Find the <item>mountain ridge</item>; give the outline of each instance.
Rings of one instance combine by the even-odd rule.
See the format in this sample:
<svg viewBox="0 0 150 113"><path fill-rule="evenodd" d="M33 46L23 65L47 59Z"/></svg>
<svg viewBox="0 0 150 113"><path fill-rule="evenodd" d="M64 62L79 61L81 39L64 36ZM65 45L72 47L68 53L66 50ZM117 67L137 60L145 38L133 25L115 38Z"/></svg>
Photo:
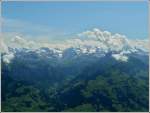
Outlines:
<svg viewBox="0 0 150 113"><path fill-rule="evenodd" d="M46 55L52 56L50 55L55 56L61 58L65 54L75 54L71 56L73 57L75 55L80 55L84 54L89 55L95 55L99 57L105 56L108 53L112 53L111 55L117 60L127 61L128 59L127 55L136 53L137 54L148 54L148 41L146 40L132 40L123 35L117 34L112 35L110 32L106 31L102 31L96 28L90 31L86 31L79 34L78 34L76 38L67 40L63 42L58 44L46 43L41 44L37 42L31 41L26 40L18 36L15 36L17 37L11 39L11 43L13 44L7 45L2 41L1 44L2 48L1 52L6 54L3 57L4 61L6 61L6 63L9 63L14 57L16 53L20 51L29 52L34 52L40 55L48 53L50 53Z"/></svg>

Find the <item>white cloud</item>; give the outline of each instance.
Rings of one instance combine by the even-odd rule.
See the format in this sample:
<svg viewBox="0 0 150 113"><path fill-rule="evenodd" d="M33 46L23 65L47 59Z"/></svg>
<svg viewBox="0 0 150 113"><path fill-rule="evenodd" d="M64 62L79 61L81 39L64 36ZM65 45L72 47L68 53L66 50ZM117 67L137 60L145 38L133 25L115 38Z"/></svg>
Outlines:
<svg viewBox="0 0 150 113"><path fill-rule="evenodd" d="M94 40L95 39L96 41L96 36L94 32L90 31L87 31L77 34L78 38L83 39L81 40L93 39Z"/></svg>
<svg viewBox="0 0 150 113"><path fill-rule="evenodd" d="M106 53L107 52L110 50L118 52L123 50L127 51L124 53L130 53L131 49L133 52L135 49L136 48L140 48L144 50L146 50L147 47L148 49L148 42L147 40L141 41L143 40L135 40L127 39L126 36L118 34L114 34L114 35L107 31L102 31L96 28L90 31L86 31L82 33L78 34L78 36L77 37L72 39L68 39L56 42L40 41L32 40L32 41L26 38L25 39L17 35L8 43L6 44L10 47L17 48L24 48L37 49L41 47L56 48L62 50L72 47L83 48L92 48L90 49L96 48L100 48L98 49ZM5 47L5 51L7 51L7 45L2 43L1 46L2 44L4 49ZM126 57L121 57L116 56L114 57L126 59Z"/></svg>
<svg viewBox="0 0 150 113"><path fill-rule="evenodd" d="M17 36L11 40L13 43L20 45L22 45L22 46L27 44L28 42L24 39L19 36Z"/></svg>
<svg viewBox="0 0 150 113"><path fill-rule="evenodd" d="M0 38L0 52L3 52L8 53L8 48L6 44L4 42L2 38Z"/></svg>
<svg viewBox="0 0 150 113"><path fill-rule="evenodd" d="M102 31L96 28L92 29L94 30L88 31L90 30L80 33L79 35L78 33L78 38L84 41L85 40L90 42L88 43L92 45L94 43L91 43L91 39L93 41L98 41L99 43L99 45L103 45L108 46L106 47L112 50L121 51L121 50L127 48L125 49L129 48L127 49L131 48L130 49L138 48L143 49L143 50L148 51L148 41L146 40L134 40L128 39L125 35L117 34L119 33L113 34L112 34L108 31Z"/></svg>
<svg viewBox="0 0 150 113"><path fill-rule="evenodd" d="M38 47L38 44L33 41L27 40L26 40L23 38L19 36L15 36L15 38L12 38L11 41L12 44L11 45L15 48L27 48L34 49Z"/></svg>
<svg viewBox="0 0 150 113"><path fill-rule="evenodd" d="M3 56L3 61L6 63L10 63L13 58L14 58L14 54L13 53L9 53Z"/></svg>
<svg viewBox="0 0 150 113"><path fill-rule="evenodd" d="M146 40L134 39L136 40L130 40L130 42L129 42L132 47L137 49L137 48L147 52L149 51L149 43L148 39Z"/></svg>

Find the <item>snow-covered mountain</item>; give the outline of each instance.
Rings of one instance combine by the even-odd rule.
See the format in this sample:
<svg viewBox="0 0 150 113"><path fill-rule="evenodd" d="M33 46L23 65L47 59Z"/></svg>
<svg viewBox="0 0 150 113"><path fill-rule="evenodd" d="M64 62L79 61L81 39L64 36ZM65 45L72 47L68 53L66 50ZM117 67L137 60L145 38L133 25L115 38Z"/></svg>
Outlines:
<svg viewBox="0 0 150 113"><path fill-rule="evenodd" d="M84 55L92 55L98 57L102 57L106 55L106 54L110 54L111 56L117 60L126 61L128 60L128 55L131 54L141 54L148 55L148 40L132 40L127 38L126 36L118 34L111 34L110 32L106 31L102 31L96 28L91 31L89 31L83 32L79 34L74 38L73 39L65 40L60 43L41 43L33 41L26 40L18 36L15 36L17 37L11 39L11 43L7 44L6 45L2 39L0 42L1 42L0 47L1 45L2 58L4 62L8 63L17 55L19 55L27 53L32 55L32 53L42 57L49 57L62 58L67 57L67 58L79 56Z"/></svg>

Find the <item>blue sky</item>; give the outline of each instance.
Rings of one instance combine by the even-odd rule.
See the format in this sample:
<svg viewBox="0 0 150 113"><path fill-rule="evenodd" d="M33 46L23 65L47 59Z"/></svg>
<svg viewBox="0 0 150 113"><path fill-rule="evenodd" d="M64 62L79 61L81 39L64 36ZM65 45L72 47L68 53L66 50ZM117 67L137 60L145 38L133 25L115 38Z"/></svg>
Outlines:
<svg viewBox="0 0 150 113"><path fill-rule="evenodd" d="M53 37L64 36L79 33L94 28L98 28L102 30L106 30L115 33L125 34L129 38L148 38L148 2L146 1L144 2L2 2L2 15L4 22L2 28L3 32L7 32L11 33L12 32L19 33L25 35L37 36L38 35L42 36L47 35L49 38Z"/></svg>

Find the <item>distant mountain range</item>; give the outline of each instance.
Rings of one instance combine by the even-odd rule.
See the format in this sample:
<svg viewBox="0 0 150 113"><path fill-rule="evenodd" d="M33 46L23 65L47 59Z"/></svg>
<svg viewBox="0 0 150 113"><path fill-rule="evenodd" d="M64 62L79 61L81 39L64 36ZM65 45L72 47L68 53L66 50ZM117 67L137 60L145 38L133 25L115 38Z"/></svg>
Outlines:
<svg viewBox="0 0 150 113"><path fill-rule="evenodd" d="M148 99L149 79L148 70L149 66L148 59L148 40L134 40L128 39L124 36L119 34L112 35L109 31L101 31L98 29L93 29L92 31L88 31L78 34L75 38L63 41L60 43L44 43L29 41L17 36L11 40L11 44L7 44L1 41L2 73L2 111L148 111Z"/></svg>
<svg viewBox="0 0 150 113"><path fill-rule="evenodd" d="M31 52L39 55L43 55L49 57L60 57L58 58L67 57L73 57L83 55L93 55L99 57L105 56L106 54L111 53L109 54L117 60L127 61L128 58L127 55L132 54L144 54L144 55L148 54L148 40L132 40L128 39L123 35L117 34L111 35L111 33L107 31L103 31L103 32L98 29L93 29L93 31L88 31L78 34L78 37L73 39L68 40L64 42L61 43L63 44L47 44L49 45L43 44L39 45L39 43L36 43L32 41L28 41L18 36L12 39L12 44L11 44L7 46L4 42L1 42L3 52L5 53L3 57L3 60L8 63L15 55L15 54L26 53L31 53ZM63 49L62 47L63 45Z"/></svg>

